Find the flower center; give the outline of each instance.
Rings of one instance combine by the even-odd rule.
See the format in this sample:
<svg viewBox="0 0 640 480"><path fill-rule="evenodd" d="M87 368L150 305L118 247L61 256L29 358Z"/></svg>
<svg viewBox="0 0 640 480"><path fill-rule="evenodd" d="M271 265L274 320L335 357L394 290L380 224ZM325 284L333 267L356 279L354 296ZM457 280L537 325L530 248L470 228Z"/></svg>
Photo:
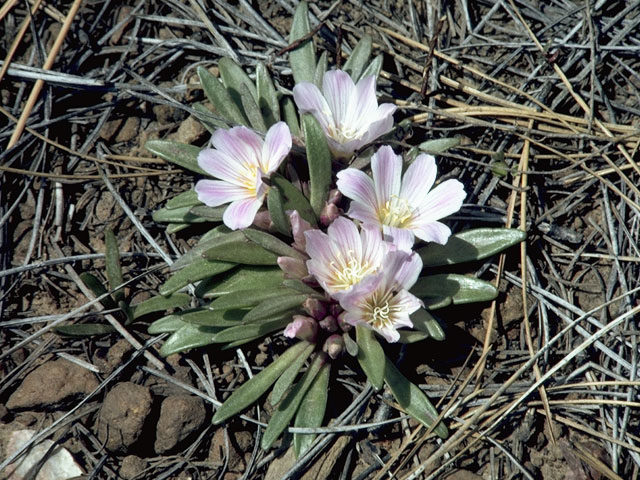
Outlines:
<svg viewBox="0 0 640 480"><path fill-rule="evenodd" d="M257 182L257 178L260 172L259 171L258 166L246 163L242 163L243 171L243 179L242 186L245 187L250 195L255 196L257 195L256 188Z"/></svg>
<svg viewBox="0 0 640 480"><path fill-rule="evenodd" d="M339 124L334 127L330 125L328 129L329 136L338 142L342 144L358 138L361 136L359 130L355 128L345 125Z"/></svg>
<svg viewBox="0 0 640 480"><path fill-rule="evenodd" d="M348 258L343 259L339 252L338 254L337 262L335 261L330 262L330 266L334 273L334 281L332 286L337 290L345 290L360 282L363 277L368 274L373 272L377 269L365 261L360 261L354 256L353 251L348 251Z"/></svg>
<svg viewBox="0 0 640 480"><path fill-rule="evenodd" d="M413 210L406 199L398 197L397 195L392 195L391 197L379 211L379 217L382 224L388 226L401 228L406 227L413 214Z"/></svg>
<svg viewBox="0 0 640 480"><path fill-rule="evenodd" d="M393 326L393 316L398 309L390 303L392 292L386 292L381 297L379 292L375 292L367 301L364 309L366 321L376 329L388 328Z"/></svg>

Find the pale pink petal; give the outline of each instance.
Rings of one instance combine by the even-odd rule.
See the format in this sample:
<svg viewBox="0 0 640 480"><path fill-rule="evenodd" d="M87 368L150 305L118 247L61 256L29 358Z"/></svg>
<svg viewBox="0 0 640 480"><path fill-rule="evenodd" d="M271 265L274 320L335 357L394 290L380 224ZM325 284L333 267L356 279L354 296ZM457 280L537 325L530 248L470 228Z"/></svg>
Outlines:
<svg viewBox="0 0 640 480"><path fill-rule="evenodd" d="M307 263L310 273L315 274L314 270L318 271L314 265L322 266L327 265L334 260L331 245L330 247L331 241L327 234L318 230L311 230L304 232L304 234L306 241L306 251L311 259Z"/></svg>
<svg viewBox="0 0 640 480"><path fill-rule="evenodd" d="M402 159L394 153L390 146L383 146L371 157L371 165L378 208L382 207L389 201L392 196L398 196L401 183L402 163Z"/></svg>
<svg viewBox="0 0 640 480"><path fill-rule="evenodd" d="M400 195L403 198L411 205L416 208L423 204L436 179L437 170L434 157L430 155L422 154L417 156L413 162L407 169L403 177Z"/></svg>
<svg viewBox="0 0 640 480"><path fill-rule="evenodd" d="M352 79L347 73L340 70L332 70L325 73L323 80L323 93L332 112L335 125L340 126L347 120L347 110L351 98L355 93L355 86Z"/></svg>
<svg viewBox="0 0 640 480"><path fill-rule="evenodd" d="M388 250L387 243L382 240L381 233L377 227L363 225L361 228L361 233L363 257L364 260L373 265L379 265L383 262L384 256Z"/></svg>
<svg viewBox="0 0 640 480"><path fill-rule="evenodd" d="M383 225L383 233L385 241L393 244L398 250L411 251L414 243L414 235L411 230L404 228L392 227L387 225Z"/></svg>
<svg viewBox="0 0 640 480"><path fill-rule="evenodd" d="M263 174L269 175L275 171L291 149L292 145L292 137L288 125L284 122L277 122L267 132L262 150L260 165Z"/></svg>
<svg viewBox="0 0 640 480"><path fill-rule="evenodd" d="M303 219L299 214L297 210L292 211L287 211L289 216L292 230L292 235L294 240L293 245L296 248L301 251L305 251L306 243L304 232L312 229L310 223Z"/></svg>
<svg viewBox="0 0 640 480"><path fill-rule="evenodd" d="M374 186L372 179L362 171L354 168L347 168L337 173L337 186L339 191L345 196L353 200L375 208L377 204Z"/></svg>
<svg viewBox="0 0 640 480"><path fill-rule="evenodd" d="M243 126L235 127L228 130L220 129L216 130L212 135L211 142L217 150L231 158L237 163L241 163L258 166L263 144L262 138L255 132Z"/></svg>
<svg viewBox="0 0 640 480"><path fill-rule="evenodd" d="M394 318L394 323L400 326L412 327L413 323L410 318L409 315L413 313L423 306L423 302L415 296L406 290L400 290L394 297L392 301L394 305L399 311Z"/></svg>
<svg viewBox="0 0 640 480"><path fill-rule="evenodd" d="M341 159L349 158L358 150L369 142L363 137L348 141L344 142L339 142L328 136L327 139L329 147L331 151L336 158L343 158Z"/></svg>
<svg viewBox="0 0 640 480"><path fill-rule="evenodd" d="M194 189L198 196L198 200L210 207L215 207L227 203L242 199L255 198L245 187L240 187L223 181L215 180L199 180L196 184Z"/></svg>
<svg viewBox="0 0 640 480"><path fill-rule="evenodd" d="M223 214L223 221L226 226L233 230L249 227L252 223L256 214L263 202L263 198L251 198L232 202Z"/></svg>
<svg viewBox="0 0 640 480"><path fill-rule="evenodd" d="M377 332L384 337L386 341L390 343L394 343L399 340L400 336L399 332L393 327L385 327L381 329L373 329L370 325L366 325L371 329Z"/></svg>
<svg viewBox="0 0 640 480"><path fill-rule="evenodd" d="M411 262L412 253L400 250L396 250L394 251L390 251L385 257L381 270L383 277L380 288L386 291L390 291L396 289L398 282L396 279L402 271L404 265Z"/></svg>
<svg viewBox="0 0 640 480"><path fill-rule="evenodd" d="M350 291L344 292L337 298L342 308L348 312L354 312L361 316L366 315L362 308L368 296L378 289L383 281L384 274L382 271L375 274L368 275L362 279L362 281L352 287Z"/></svg>
<svg viewBox="0 0 640 480"><path fill-rule="evenodd" d="M378 216L375 207L365 204L353 201L352 201L348 212L348 216L352 218L360 221L364 224L374 226L380 229L380 220Z"/></svg>
<svg viewBox="0 0 640 480"><path fill-rule="evenodd" d="M373 142L373 141L392 130L394 122L393 115L397 107L389 103L379 105L374 115L370 118L366 133L363 137L363 145Z"/></svg>
<svg viewBox="0 0 640 480"><path fill-rule="evenodd" d="M435 221L434 222L424 223L419 225L413 229L416 236L421 239L428 242L435 242L443 245L447 243L448 239L451 234L450 228L441 222Z"/></svg>
<svg viewBox="0 0 640 480"><path fill-rule="evenodd" d="M233 184L238 185L245 185L247 176L252 173L232 158L223 153L213 149L204 149L198 155L198 164L207 174Z"/></svg>
<svg viewBox="0 0 640 480"><path fill-rule="evenodd" d="M296 85L293 89L294 100L301 114L310 113L317 119L326 134L330 127L334 126L333 116L330 107L322 94L316 85L308 82L304 82Z"/></svg>
<svg viewBox="0 0 640 480"><path fill-rule="evenodd" d="M429 192L426 198L419 207L418 213L415 219L412 223L417 225L441 219L454 213L459 210L466 195L463 184L457 180L450 179L444 182Z"/></svg>
<svg viewBox="0 0 640 480"><path fill-rule="evenodd" d="M356 125L369 124L371 119L375 117L378 106L375 89L376 89L376 77L372 75L365 78L361 79L355 87L353 94L349 100L348 109L344 118L344 123L350 125Z"/></svg>
<svg viewBox="0 0 640 480"><path fill-rule="evenodd" d="M422 261L419 255L413 252L405 262L403 262L394 275L394 289L399 287L407 290L411 288L416 282L422 269L423 265Z"/></svg>
<svg viewBox="0 0 640 480"><path fill-rule="evenodd" d="M339 253L343 256L351 255L358 260L362 258L362 243L360 235L356 226L353 222L343 217L338 217L328 228L328 235L335 243Z"/></svg>

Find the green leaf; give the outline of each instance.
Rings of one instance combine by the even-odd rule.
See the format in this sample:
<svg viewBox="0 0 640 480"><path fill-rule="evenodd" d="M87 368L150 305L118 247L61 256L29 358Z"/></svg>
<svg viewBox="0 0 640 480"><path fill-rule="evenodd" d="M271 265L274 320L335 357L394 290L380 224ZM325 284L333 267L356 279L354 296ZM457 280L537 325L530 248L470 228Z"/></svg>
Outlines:
<svg viewBox="0 0 640 480"><path fill-rule="evenodd" d="M285 199L284 208L286 210L297 210L301 217L305 220L309 222L312 226L316 226L316 217L310 204L306 197L289 181L280 175L274 174L271 178L272 185L278 187L282 193Z"/></svg>
<svg viewBox="0 0 640 480"><path fill-rule="evenodd" d="M255 102L258 98L256 88L253 82L241 67L233 60L227 57L224 57L219 60L218 65L221 79L223 84L229 92L232 98L239 93L239 89L243 86L246 87Z"/></svg>
<svg viewBox="0 0 640 480"><path fill-rule="evenodd" d="M164 208L169 209L175 209L187 207L191 207L202 204L198 199L197 193L192 188L172 198L167 201Z"/></svg>
<svg viewBox="0 0 640 480"><path fill-rule="evenodd" d="M284 203L284 198L280 190L276 185L269 189L267 196L267 207L272 221L276 231L284 235L291 236L291 228L290 221L285 212Z"/></svg>
<svg viewBox="0 0 640 480"><path fill-rule="evenodd" d="M314 380L327 360L327 356L321 352L315 356L309 368L302 378L290 391L274 412L264 433L262 438L261 445L264 450L268 450L287 427L294 416Z"/></svg>
<svg viewBox="0 0 640 480"><path fill-rule="evenodd" d="M243 318L246 314L248 310L239 310L237 309L221 311L213 311L205 307L189 310L172 315L178 317L182 322L207 327L227 328L240 325Z"/></svg>
<svg viewBox="0 0 640 480"><path fill-rule="evenodd" d="M258 99L258 104L267 127L271 126L280 120L280 109L278 96L272 80L265 66L262 62L258 62L256 66L256 83Z"/></svg>
<svg viewBox="0 0 640 480"><path fill-rule="evenodd" d="M231 123L237 125L243 125L248 126L248 122L245 118L243 113L221 81L211 74L208 70L203 67L198 67L197 72L205 94L212 104L216 113L226 119Z"/></svg>
<svg viewBox="0 0 640 480"><path fill-rule="evenodd" d="M405 344L409 344L418 342L423 340L429 338L429 334L424 332L412 330L399 330L398 332L400 336L397 343Z"/></svg>
<svg viewBox="0 0 640 480"><path fill-rule="evenodd" d="M419 149L423 151L430 154L439 154L456 147L461 144L461 139L456 137L451 138L444 138L431 140L423 142L419 145Z"/></svg>
<svg viewBox="0 0 640 480"><path fill-rule="evenodd" d="M151 323L147 329L148 333L153 335L157 334L166 333L171 333L175 332L184 327L188 325L188 324L182 321L179 316L172 315L168 315Z"/></svg>
<svg viewBox="0 0 640 480"><path fill-rule="evenodd" d="M297 111L295 104L291 97L283 97L282 104L282 113L284 120L287 124L293 137L300 137L300 129Z"/></svg>
<svg viewBox="0 0 640 480"><path fill-rule="evenodd" d="M329 390L330 364L323 365L319 373L314 380L311 386L305 395L303 400L296 414L294 422L294 427L307 428L317 428L321 426L323 421L327 403ZM294 452L298 458L308 449L315 439L318 434L311 434L293 433Z"/></svg>
<svg viewBox="0 0 640 480"><path fill-rule="evenodd" d="M358 353L359 349L357 342L355 342L347 332L344 332L342 336L345 343L345 348L348 354L354 357L356 357Z"/></svg>
<svg viewBox="0 0 640 480"><path fill-rule="evenodd" d="M450 296L454 305L494 300L498 294L497 289L490 283L476 278L457 274L438 274L419 278L415 285L411 288L411 292L419 298L436 299L443 299Z"/></svg>
<svg viewBox="0 0 640 480"><path fill-rule="evenodd" d="M243 238L227 242L215 246L206 250L202 255L209 260L232 262L239 264L252 265L277 265L277 255L267 250L261 246L248 240L244 235Z"/></svg>
<svg viewBox="0 0 640 480"><path fill-rule="evenodd" d="M234 349L237 347L262 338L263 336L264 335L259 335L257 336L248 338L244 338L233 342L227 343L219 347L221 351Z"/></svg>
<svg viewBox="0 0 640 480"><path fill-rule="evenodd" d="M195 207L189 206L184 207L169 209L165 207L155 211L152 216L153 220L158 223L181 223L185 224L202 223L207 222L211 220L194 214L192 210Z"/></svg>
<svg viewBox="0 0 640 480"><path fill-rule="evenodd" d="M402 408L409 414L428 428L432 426L438 417L438 412L421 390L402 375L387 357L385 364L384 378L393 395ZM436 434L442 438L446 438L449 432L443 423L439 423L433 430Z"/></svg>
<svg viewBox="0 0 640 480"><path fill-rule="evenodd" d="M310 114L304 114L302 117L302 125L305 142L309 172L310 182L310 203L317 218L319 218L321 212L326 202L328 193L331 183L331 155L324 132L314 116Z"/></svg>
<svg viewBox="0 0 640 480"><path fill-rule="evenodd" d="M242 231L246 238L252 242L280 256L287 256L305 260L309 257L307 257L278 238L264 231L247 228Z"/></svg>
<svg viewBox="0 0 640 480"><path fill-rule="evenodd" d="M169 296L155 296L133 306L133 319L138 318L150 313L159 312L163 312L169 309L181 307L189 304L191 300L191 296L184 293L175 293Z"/></svg>
<svg viewBox="0 0 640 480"><path fill-rule="evenodd" d="M369 76L374 75L377 80L380 73L383 61L383 55L378 55L368 64L362 73L360 78L365 78Z"/></svg>
<svg viewBox="0 0 640 480"><path fill-rule="evenodd" d="M195 146L167 140L154 139L146 142L145 148L154 154L166 161L177 165L183 168L202 175L207 175L206 172L199 167L197 159L202 148Z"/></svg>
<svg viewBox="0 0 640 480"><path fill-rule="evenodd" d="M196 325L187 324L170 335L158 352L164 357L191 349L204 346L211 344L212 335L218 329L210 329Z"/></svg>
<svg viewBox="0 0 640 480"><path fill-rule="evenodd" d="M195 292L200 296L206 298L227 295L240 290L261 289L266 285L281 285L284 277L283 271L279 268L254 266L244 266L234 270L220 280L217 280L208 285L199 286Z"/></svg>
<svg viewBox="0 0 640 480"><path fill-rule="evenodd" d="M295 83L308 82L313 82L314 78L316 60L315 59L315 49L312 39L308 39L291 51L289 55L289 59ZM290 44L308 35L312 31L309 24L308 7L307 3L303 1L299 3L294 14L289 40Z"/></svg>
<svg viewBox="0 0 640 480"><path fill-rule="evenodd" d="M245 323L249 323L259 321L264 318L269 318L273 316L299 307L309 296L306 294L300 294L294 293L273 298L269 298L262 301L248 313L244 320Z"/></svg>
<svg viewBox="0 0 640 480"><path fill-rule="evenodd" d="M182 223L168 223L166 227L166 232L169 234L173 234L179 232L192 226L192 224Z"/></svg>
<svg viewBox="0 0 640 480"><path fill-rule="evenodd" d="M74 337L84 337L96 335L103 335L115 332L115 328L108 324L85 323L85 324L66 325L54 327L55 332L60 335Z"/></svg>
<svg viewBox="0 0 640 480"><path fill-rule="evenodd" d="M217 298L207 307L212 310L222 310L254 307L262 301L271 298L278 297L288 293L293 293L291 289L287 289L277 285L275 286L264 286L260 289L246 289L233 292Z"/></svg>
<svg viewBox="0 0 640 480"><path fill-rule="evenodd" d="M225 205L216 207L211 207L204 205L195 205L189 210L189 214L198 218L199 221L218 222L222 221L224 212L229 205Z"/></svg>
<svg viewBox="0 0 640 480"><path fill-rule="evenodd" d="M296 279L285 279L283 282L283 286L301 293L304 293L308 295L313 295L317 297L322 300L322 295L316 290L311 287L300 280Z"/></svg>
<svg viewBox="0 0 640 480"><path fill-rule="evenodd" d="M197 120L207 129L210 134L213 134L217 129L224 128L224 129L228 128L228 123L215 114L206 106L200 103L195 103L191 106L196 112L194 115Z"/></svg>
<svg viewBox="0 0 640 480"><path fill-rule="evenodd" d="M441 297L439 298L424 298L422 299L426 309L429 310L434 310L443 308L448 306L452 304L453 302L451 297Z"/></svg>
<svg viewBox="0 0 640 480"><path fill-rule="evenodd" d="M250 126L255 130L261 132L266 132L267 128L260 109L256 100L251 94L245 84L238 87L241 104L246 115L250 123Z"/></svg>
<svg viewBox="0 0 640 480"><path fill-rule="evenodd" d="M223 330L213 336L213 343L224 343L235 342L241 340L249 339L249 340L266 335L275 331L283 329L291 320L291 314L289 312L261 323L256 323L246 324L230 327Z"/></svg>
<svg viewBox="0 0 640 480"><path fill-rule="evenodd" d="M292 361L289 367L284 372L273 386L269 401L272 406L277 405L293 383L299 372L300 372L309 356L310 356L314 349L314 345L312 343L302 354Z"/></svg>
<svg viewBox="0 0 640 480"><path fill-rule="evenodd" d="M328 62L327 51L323 51L320 56L317 63L314 75L314 82L317 87L322 91L323 82L323 78L328 68Z"/></svg>
<svg viewBox="0 0 640 480"><path fill-rule="evenodd" d="M344 65L343 70L350 75L353 81L357 83L360 79L363 71L368 64L372 49L372 40L370 35L365 34L357 44L348 59Z"/></svg>
<svg viewBox="0 0 640 480"><path fill-rule="evenodd" d="M358 325L356 328L356 339L358 346L357 358L360 365L371 383L376 390L380 390L383 386L385 362L385 357L384 352L380 344L376 339L373 331L365 327Z"/></svg>
<svg viewBox="0 0 640 480"><path fill-rule="evenodd" d="M99 279L95 276L89 273L85 272L78 275L83 282L92 292L96 297L100 297L106 294L108 291ZM112 295L107 295L99 302L108 310L116 310L119 308L117 304L111 296Z"/></svg>
<svg viewBox="0 0 640 480"><path fill-rule="evenodd" d="M124 290L118 287L124 283L120 261L120 256L117 241L115 235L112 230L108 229L105 232L105 260L106 274L109 284L110 290L113 292L112 297L116 303L124 300Z"/></svg>
<svg viewBox="0 0 640 480"><path fill-rule="evenodd" d="M436 319L428 312L424 309L419 309L411 315L411 320L415 329L425 333L436 340L441 341L445 340L445 334L442 328Z"/></svg>
<svg viewBox="0 0 640 480"><path fill-rule="evenodd" d="M429 267L455 264L465 262L480 260L491 256L522 241L526 238L526 233L518 229L495 228L481 228L468 230L451 236L445 245L440 245L436 243L431 243L424 247L417 250L423 261L424 267Z"/></svg>
<svg viewBox="0 0 640 480"><path fill-rule="evenodd" d="M212 424L219 424L236 414L240 412L259 399L290 365L293 361L309 349L313 349L313 345L303 341L292 346L270 365L235 390L217 410L212 419Z"/></svg>
<svg viewBox="0 0 640 480"><path fill-rule="evenodd" d="M201 259L174 273L159 289L160 294L166 296L170 295L189 284L197 282L206 278L214 276L229 270L235 266L235 263L219 261L212 261L201 258Z"/></svg>

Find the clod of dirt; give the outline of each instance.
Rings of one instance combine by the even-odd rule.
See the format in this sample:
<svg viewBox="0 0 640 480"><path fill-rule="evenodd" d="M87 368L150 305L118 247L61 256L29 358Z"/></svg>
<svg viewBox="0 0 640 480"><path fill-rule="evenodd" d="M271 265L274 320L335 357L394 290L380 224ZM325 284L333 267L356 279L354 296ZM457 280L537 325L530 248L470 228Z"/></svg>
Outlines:
<svg viewBox="0 0 640 480"><path fill-rule="evenodd" d="M338 461L344 453L350 439L345 436L340 436L328 451L317 459L310 469L303 474L300 480L313 480L321 478L332 478L331 473ZM282 478L286 472L290 470L296 462L295 454L293 448L289 448L285 454L273 460L269 466L266 476L266 478Z"/></svg>
<svg viewBox="0 0 640 480"><path fill-rule="evenodd" d="M129 455L123 458L120 468L118 472L121 477L126 480L132 479L138 476L146 467L146 461L139 457L135 455Z"/></svg>
<svg viewBox="0 0 640 480"><path fill-rule="evenodd" d="M157 426L156 440L154 446L156 453L161 454L172 449L178 444L203 425L206 415L205 407L203 401L199 398L187 395L176 395L167 397L162 403L159 420Z"/></svg>
<svg viewBox="0 0 640 480"><path fill-rule="evenodd" d="M93 359L94 364L98 365L103 373L107 375L111 374L114 370L124 362L126 358L134 349L130 342L125 339L120 339L110 347L105 356L103 358L98 352Z"/></svg>
<svg viewBox="0 0 640 480"><path fill-rule="evenodd" d="M221 466L225 464L225 460L228 457L227 467L230 472L244 472L246 466L243 456L243 452L249 451L253 436L247 431L234 432L230 430L226 430L228 437L225 436L225 428L220 428L215 433L212 440L207 461L216 466ZM281 478L279 477L266 477L269 478Z"/></svg>
<svg viewBox="0 0 640 480"><path fill-rule="evenodd" d="M106 448L115 452L123 452L140 437L144 423L151 410L152 400L150 390L146 387L129 382L123 382L116 385L106 396L99 414L97 424L97 434L100 441L104 443Z"/></svg>
<svg viewBox="0 0 640 480"><path fill-rule="evenodd" d="M483 477L480 476L467 470L457 470L446 476L443 480L483 480Z"/></svg>
<svg viewBox="0 0 640 480"><path fill-rule="evenodd" d="M91 372L79 366L64 359L48 362L38 367L25 378L22 383L6 402L7 409L15 409L34 408L55 405L80 395L85 395L97 388L98 382Z"/></svg>

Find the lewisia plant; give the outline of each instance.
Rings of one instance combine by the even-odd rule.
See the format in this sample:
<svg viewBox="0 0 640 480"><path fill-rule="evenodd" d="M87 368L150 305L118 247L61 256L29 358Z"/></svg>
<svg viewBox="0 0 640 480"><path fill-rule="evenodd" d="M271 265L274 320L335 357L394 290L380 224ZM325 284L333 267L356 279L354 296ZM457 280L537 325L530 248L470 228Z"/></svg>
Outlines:
<svg viewBox="0 0 640 480"><path fill-rule="evenodd" d="M300 2L293 21L290 58L294 79L294 101L275 86L265 66L257 64L254 80L229 58L219 60L220 79L201 67L197 72L214 114L203 112L201 120L213 131L210 149L161 140L150 141L146 146L159 156L201 175L194 189L176 196L154 215L155 220L168 222L170 233L198 225L201 239L172 265L170 277L140 311L151 313L170 308L172 312L152 322L148 332L169 334L160 350L164 356L199 347L254 350L267 337L271 361L226 397L211 421L221 424L263 398L274 406L261 440L263 449L271 448L290 425L317 430L325 421L325 408L336 385L332 380L350 370L349 382L368 380L376 391L387 387L402 410L444 438L448 431L424 393L398 370L396 345L445 340L447 305L492 300L498 293L492 284L476 277L446 272L446 266L487 258L525 238L519 230L480 228L453 233L442 219L459 210L466 193L460 180L438 182L434 156L419 154L402 173L405 161L386 144L370 158L370 171L342 167L342 161L392 129L394 105L377 103L375 85L382 58L370 59L372 40L365 36L341 70L325 71L326 63L316 62L305 3ZM311 447L316 434L293 432L293 448L299 456ZM221 122L236 126L220 129ZM363 157L356 164L369 164Z"/></svg>

